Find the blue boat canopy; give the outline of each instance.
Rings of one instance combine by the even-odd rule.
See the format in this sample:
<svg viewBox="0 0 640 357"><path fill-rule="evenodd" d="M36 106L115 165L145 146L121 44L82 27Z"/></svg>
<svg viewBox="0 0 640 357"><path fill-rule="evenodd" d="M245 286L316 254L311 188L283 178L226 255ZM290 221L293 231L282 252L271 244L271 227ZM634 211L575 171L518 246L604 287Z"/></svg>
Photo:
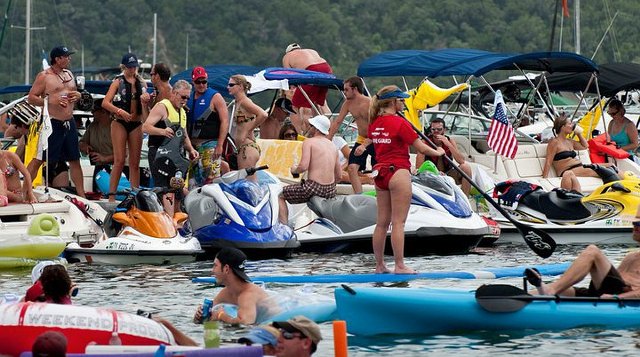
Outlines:
<svg viewBox="0 0 640 357"><path fill-rule="evenodd" d="M236 74L249 75L253 75L265 69L265 67L260 67L241 65L208 65L204 67L208 75L208 86L219 92L223 97L232 98L227 89L227 84L230 77ZM191 75L193 68L183 71L172 76L170 82L173 85L177 81L181 79L191 83Z"/></svg>
<svg viewBox="0 0 640 357"><path fill-rule="evenodd" d="M272 67L265 69L264 78L270 80L280 80L287 79L290 85L312 85L343 88L343 80L337 78L336 75L302 69L290 68Z"/></svg>
<svg viewBox="0 0 640 357"><path fill-rule="evenodd" d="M597 71L597 65L589 59L578 54L566 52L536 52L524 54L514 53L500 53L471 49L442 49L433 51L417 50L402 50L383 52L367 59L358 66L358 75L362 77L377 76L417 76L434 78L439 76L454 75L470 75L479 76L494 70L501 70L520 69L529 71L566 72L592 72Z"/></svg>

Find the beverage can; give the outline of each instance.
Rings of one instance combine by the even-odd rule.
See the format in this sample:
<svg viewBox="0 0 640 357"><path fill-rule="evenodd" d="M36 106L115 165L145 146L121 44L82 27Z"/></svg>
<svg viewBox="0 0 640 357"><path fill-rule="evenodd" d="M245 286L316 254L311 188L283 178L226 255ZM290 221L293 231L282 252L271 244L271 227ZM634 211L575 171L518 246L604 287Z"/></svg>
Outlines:
<svg viewBox="0 0 640 357"><path fill-rule="evenodd" d="M202 319L201 317L202 322L209 320L209 319L211 315L211 309L213 305L213 301L211 299L205 298L203 302L202 309Z"/></svg>

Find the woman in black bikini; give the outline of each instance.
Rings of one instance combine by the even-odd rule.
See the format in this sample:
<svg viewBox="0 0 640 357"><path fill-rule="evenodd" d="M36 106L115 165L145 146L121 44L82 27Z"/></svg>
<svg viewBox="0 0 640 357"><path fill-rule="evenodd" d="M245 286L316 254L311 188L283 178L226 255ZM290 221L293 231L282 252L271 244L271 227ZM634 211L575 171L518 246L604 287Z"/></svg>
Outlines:
<svg viewBox="0 0 640 357"><path fill-rule="evenodd" d="M581 187L577 177L599 177L597 173L592 169L583 167L581 162L578 158L576 150L583 150L588 148L587 140L582 136L582 131L574 129L571 122L566 115L561 115L555 119L553 130L556 137L550 140L547 147L547 155L543 170L543 177L547 179L552 164L559 177L561 177L561 187L568 190L574 190L581 193ZM566 138L571 132L575 133L579 141Z"/></svg>
<svg viewBox="0 0 640 357"><path fill-rule="evenodd" d="M146 108L151 96L146 92L147 84L137 72L139 64L136 55L129 53L123 56L121 64L122 74L115 77L103 101L102 107L112 114L111 135L113 147L113 165L110 176L109 191L115 193L127 156L124 148L128 147L129 165L129 179L132 188L138 187L140 180L139 166L143 135L141 127L142 122L148 113ZM115 195L109 195L109 201L115 201Z"/></svg>

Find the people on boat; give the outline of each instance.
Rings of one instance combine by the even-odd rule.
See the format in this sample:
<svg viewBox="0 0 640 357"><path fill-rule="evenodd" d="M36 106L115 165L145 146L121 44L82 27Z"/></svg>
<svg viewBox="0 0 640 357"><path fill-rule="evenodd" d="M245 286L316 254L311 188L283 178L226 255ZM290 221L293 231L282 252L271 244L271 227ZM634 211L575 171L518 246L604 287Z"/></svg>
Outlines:
<svg viewBox="0 0 640 357"><path fill-rule="evenodd" d="M42 333L34 340L31 351L33 357L64 357L66 356L68 341L64 334L58 331L51 330Z"/></svg>
<svg viewBox="0 0 640 357"><path fill-rule="evenodd" d="M259 127L260 137L262 139L282 139L279 135L282 131L283 126L288 122L291 122L290 115L295 114L290 100L283 96L275 100L267 118Z"/></svg>
<svg viewBox="0 0 640 357"><path fill-rule="evenodd" d="M313 113L317 114L328 113L329 109L326 105L326 99L328 91L328 87L323 86L305 85L300 85L295 91L291 99L294 110L299 114L291 120L296 127L299 133L305 133L309 128L309 124L307 119L311 117ZM332 74L332 69L328 62L320 56L317 51L309 48L303 48L297 43L290 43L286 49L282 61L283 67L290 68L304 69L323 73ZM312 103L320 112L311 111Z"/></svg>
<svg viewBox="0 0 640 357"><path fill-rule="evenodd" d="M274 356L276 353L277 342L280 335L280 331L269 323L268 325L262 325L252 328L249 332L238 339L238 343L248 346L255 345L262 345L264 356Z"/></svg>
<svg viewBox="0 0 640 357"><path fill-rule="evenodd" d="M151 109L159 102L165 99L170 99L172 90L172 86L169 82L171 75L171 70L166 64L162 63L156 63L152 68L150 72L151 80L153 87L153 93L150 95L151 97L148 104L148 108Z"/></svg>
<svg viewBox="0 0 640 357"><path fill-rule="evenodd" d="M28 139L29 129L31 123L25 122L16 116L11 117L11 122L9 126L5 132L5 137L10 138L17 140L17 144L15 152L20 158L24 162L26 144Z"/></svg>
<svg viewBox="0 0 640 357"><path fill-rule="evenodd" d="M110 173L112 164L114 160L113 147L111 139L111 128L112 122L110 113L102 107L102 99L97 99L94 103L92 112L93 116L93 121L87 127L82 137L79 142L80 151L85 155L89 156L90 162L94 167L94 172L92 182L93 186L92 190L96 192L99 190L95 179L98 172L104 169L106 172Z"/></svg>
<svg viewBox="0 0 640 357"><path fill-rule="evenodd" d="M440 147L433 149L425 144L407 121L396 113L404 110L404 99L410 97L396 86L384 86L371 100L371 105L367 138L363 145L368 145L372 142L378 163L373 167L377 174L374 179L376 188L377 210L377 220L373 235L373 247L376 263L375 273L382 273L390 272L384 261L384 251L388 229L391 224L391 242L394 254L395 268L394 273L417 273L404 264L404 225L408 215L412 195L410 174L411 166L409 158L409 146L413 146L417 151L430 156L440 156L445 154L444 148Z"/></svg>
<svg viewBox="0 0 640 357"><path fill-rule="evenodd" d="M376 156L372 145L363 145L367 137L368 124L369 120L369 109L371 101L370 97L365 95L364 81L359 77L355 76L347 79L343 82L343 92L346 98L337 117L332 123L329 136L330 140L335 135L347 114L351 113L358 130L358 136L354 144L348 157L348 165L347 170L354 193L358 194L362 192L362 185L359 173L366 170L367 158L370 157L372 167L376 164Z"/></svg>
<svg viewBox="0 0 640 357"><path fill-rule="evenodd" d="M266 112L252 101L247 95L251 85L243 75L233 75L229 80L227 87L230 94L234 97L236 106L234 118L235 130L234 140L237 146L237 156L238 170L255 167L260 158L261 150L257 143L254 135L254 131L268 116ZM252 180L257 180L256 176L253 175L246 178Z"/></svg>
<svg viewBox="0 0 640 357"><path fill-rule="evenodd" d="M291 167L291 173L295 176L308 171L307 178L299 183L285 186L279 198L279 219L284 224L288 224L288 211L287 202L295 204L308 202L314 196L319 196L325 198L332 198L336 196L336 182L340 179L342 171L337 151L334 145L327 137L329 132L330 121L325 115L319 115L308 120L312 127L311 136L303 141L301 158L299 163Z"/></svg>
<svg viewBox="0 0 640 357"><path fill-rule="evenodd" d="M620 100L614 99L609 102L607 112L612 118L608 125L607 130L610 140L616 143L616 146L628 152L631 156L631 158L635 160L635 151L639 145L637 126L629 119L625 116L626 110Z"/></svg>
<svg viewBox="0 0 640 357"><path fill-rule="evenodd" d="M193 146L199 153L199 160L197 164L192 166L190 178L190 188L199 187L211 183L223 173L229 171L228 165L224 162L224 168L222 161L223 146L229 130L229 116L225 100L219 92L208 86L208 75L204 67L194 67L191 77L194 89L191 97L187 103L187 123L188 133Z"/></svg>
<svg viewBox="0 0 640 357"><path fill-rule="evenodd" d="M120 67L123 73L114 78L102 103L102 107L112 114L111 133L111 138L113 150L113 163L109 183L109 192L115 192L125 165L125 161L128 156L129 174L129 179L132 189L140 186L140 162L143 134L141 126L147 115L146 104L151 100L146 88L146 82L138 73L139 62L136 56L132 53L127 53L122 58ZM116 201L113 194L108 196L110 202Z"/></svg>
<svg viewBox="0 0 640 357"><path fill-rule="evenodd" d="M286 140L297 141L298 135L299 135L294 125L290 123L285 123L287 124L282 125L277 138L280 140Z"/></svg>
<svg viewBox="0 0 640 357"><path fill-rule="evenodd" d="M247 259L246 255L241 251L235 248L229 247L225 247L220 250L215 257L212 272L217 284L225 287L217 294L213 300L214 309L209 313L209 320L218 321L231 324L254 324L257 320L260 314L272 308L266 305L270 303L267 292L257 285L253 284L248 276L245 272L245 267ZM218 304L232 304L237 306L237 316L234 317L225 312L224 307ZM201 304L197 309L194 315L193 323L202 323L203 306Z"/></svg>
<svg viewBox="0 0 640 357"><path fill-rule="evenodd" d="M462 190L468 196L471 188L470 182L464 179L458 170L455 169L450 161L454 159L460 170L470 177L472 177L472 170L470 165L466 161L463 153L461 153L455 140L446 135L446 126L443 118L436 118L431 120L427 137L438 147L442 147L449 160L445 160L443 156L427 157L419 152L416 156L416 168L418 168L423 164L425 160L430 160L435 164L438 170L453 178L457 184L461 184Z"/></svg>
<svg viewBox="0 0 640 357"><path fill-rule="evenodd" d="M43 107L47 96L48 110L51 120L52 133L48 137L48 146L47 150L37 155L29 162L27 167L31 177L35 177L43 162L56 163L61 160L69 162L71 173L71 178L74 184L78 195L84 197L85 195L82 170L80 164L80 153L78 145L78 132L73 115L74 104L80 99L81 95L77 89L73 74L69 69L72 54L76 53L63 46L52 48L50 55L50 67L39 73L34 81L28 96L28 104Z"/></svg>
<svg viewBox="0 0 640 357"><path fill-rule="evenodd" d="M4 184L0 188L0 192L5 192L0 194L0 201L0 205L12 202L17 203L33 203L37 202L32 187L32 180L29 172L20 159L18 155L7 150L0 150L0 171ZM20 174L23 176L21 181Z"/></svg>
<svg viewBox="0 0 640 357"><path fill-rule="evenodd" d="M300 357L311 356L317 349L318 345L323 338L319 326L313 320L301 315L299 315L285 321L274 321L273 326L281 330L278 338L275 356L282 357Z"/></svg>
<svg viewBox="0 0 640 357"><path fill-rule="evenodd" d="M173 173L169 174L166 170L160 168L156 162L156 158L159 148L163 143L166 138L173 138L175 133L174 129L176 125L186 131L186 113L184 107L190 96L192 86L184 80L179 80L174 85L172 91L172 96L157 103L152 109L142 127L142 130L149 135L148 146L148 158L155 186L160 187L167 188L171 187L171 180L175 177ZM174 213L179 207L179 199L181 196L181 190L177 187L178 196L173 192L168 192L162 195L165 210L172 218ZM184 140L183 145L192 161L199 158L199 153L193 147L188 136L184 134Z"/></svg>
<svg viewBox="0 0 640 357"><path fill-rule="evenodd" d="M581 192L581 186L577 177L599 177L597 173L592 169L583 167L583 163L579 160L578 153L574 150L583 150L588 148L588 143L582 134L582 130L579 126L574 127L570 120L566 115L562 114L555 119L553 129L555 137L548 142L546 154L547 153L542 175L545 178L549 177L551 167L553 167L556 173L561 179L561 188L572 191ZM580 141L571 140L567 136L573 132ZM608 164L602 165L607 166Z"/></svg>

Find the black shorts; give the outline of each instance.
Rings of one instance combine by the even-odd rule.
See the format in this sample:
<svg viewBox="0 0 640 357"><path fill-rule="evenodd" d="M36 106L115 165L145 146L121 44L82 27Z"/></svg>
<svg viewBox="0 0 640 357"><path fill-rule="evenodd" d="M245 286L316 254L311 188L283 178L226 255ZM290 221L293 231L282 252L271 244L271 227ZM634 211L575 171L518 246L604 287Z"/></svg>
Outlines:
<svg viewBox="0 0 640 357"><path fill-rule="evenodd" d="M611 266L609 271L603 280L599 289L595 287L593 282L590 283L589 288L580 288L574 287L575 293L576 296L587 297L598 297L604 294L619 294L630 291L632 289L623 279L615 267Z"/></svg>
<svg viewBox="0 0 640 357"><path fill-rule="evenodd" d="M355 164L359 164L359 171L367 170L366 169L367 156L371 156L371 166L373 167L376 163L375 154L373 144L369 144L361 155L355 155L355 149L361 145L363 145L359 143L355 143L350 153L348 160L348 165Z"/></svg>
<svg viewBox="0 0 640 357"><path fill-rule="evenodd" d="M48 139L48 149L43 152L41 157L38 156L37 159L54 163L61 161L77 161L80 159L79 144L79 136L75 121L74 119L64 121L51 118L51 122L52 132Z"/></svg>

